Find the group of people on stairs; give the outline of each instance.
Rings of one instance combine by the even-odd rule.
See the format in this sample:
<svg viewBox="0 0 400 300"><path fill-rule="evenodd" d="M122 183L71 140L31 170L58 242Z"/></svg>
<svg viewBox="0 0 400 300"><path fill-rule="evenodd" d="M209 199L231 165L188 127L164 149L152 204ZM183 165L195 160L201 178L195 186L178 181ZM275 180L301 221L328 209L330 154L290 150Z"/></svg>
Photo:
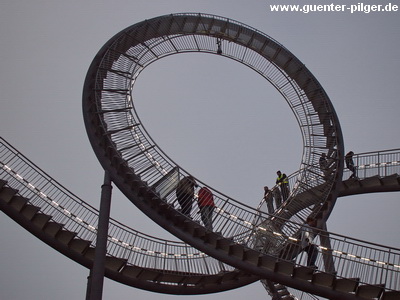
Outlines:
<svg viewBox="0 0 400 300"><path fill-rule="evenodd" d="M193 201L197 196L197 202L202 222L207 229L213 231L213 214L215 209L214 196L210 189L205 186L201 187L195 196L195 188L199 187L193 176L189 175L181 179L178 184L176 190L177 201L180 206L180 212L189 218L192 210ZM273 214L275 210L279 208L288 198L290 193L289 181L287 175L279 170L277 172L276 185L280 188L275 188L272 190L267 186L264 187L264 199L267 206L268 213ZM315 262L318 256L318 247L312 242L315 236L316 220L309 216L301 228L301 236L300 240L301 252L307 252L307 267L316 268ZM352 173L350 178L357 178L356 173L356 168L353 159L354 151L349 151L345 157L345 162L346 166ZM324 177L327 181L329 174L329 166L326 154L322 153L319 162L320 167Z"/></svg>
<svg viewBox="0 0 400 300"><path fill-rule="evenodd" d="M193 199L195 199L195 189L198 185L195 180L193 176L190 175L180 180L177 186L176 191L177 200L180 207L180 212L189 218L192 218L190 216L193 204ZM209 188L203 185L198 192L197 197L197 201L200 213L201 219L205 227L210 230L213 230L212 220L215 207L214 198L213 194Z"/></svg>

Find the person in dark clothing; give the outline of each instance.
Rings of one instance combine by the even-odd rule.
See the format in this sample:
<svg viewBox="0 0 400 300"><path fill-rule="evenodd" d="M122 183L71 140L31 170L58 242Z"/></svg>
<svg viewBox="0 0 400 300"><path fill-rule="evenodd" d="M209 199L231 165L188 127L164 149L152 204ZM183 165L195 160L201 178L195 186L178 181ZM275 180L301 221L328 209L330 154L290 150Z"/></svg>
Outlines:
<svg viewBox="0 0 400 300"><path fill-rule="evenodd" d="M274 199L272 190L269 189L268 186L265 186L264 189L264 197L263 197L267 207L268 213L271 214L274 212L273 201Z"/></svg>
<svg viewBox="0 0 400 300"><path fill-rule="evenodd" d="M277 171L277 174L278 176L276 180L276 184L277 184L280 186L281 192L283 199L283 201L286 201L289 196L290 192L288 178L284 172L282 175L281 171Z"/></svg>
<svg viewBox="0 0 400 300"><path fill-rule="evenodd" d="M329 165L327 157L325 153L322 153L319 160L319 164L320 168L323 173L325 181L329 179Z"/></svg>
<svg viewBox="0 0 400 300"><path fill-rule="evenodd" d="M313 240L315 236L313 228L316 227L316 221L313 217L308 217L305 225L303 225L301 233L301 243L302 251L305 251L307 254L307 266L311 267L316 268L316 267L315 263L318 256L318 249L316 245L312 243Z"/></svg>
<svg viewBox="0 0 400 300"><path fill-rule="evenodd" d="M352 173L352 174L349 178L349 179L353 178L357 178L356 174L356 170L355 165L353 159L354 152L352 151L351 151L346 154L345 159L346 166Z"/></svg>
<svg viewBox="0 0 400 300"><path fill-rule="evenodd" d="M181 208L180 212L188 217L189 217L192 209L192 207L194 196L194 188L198 186L193 176L188 176L186 177L185 177L181 180L180 181L177 186L176 191L177 200Z"/></svg>
<svg viewBox="0 0 400 300"><path fill-rule="evenodd" d="M279 188L273 188L272 193L273 191L273 196L275 200L275 204L277 209L281 206L282 202L282 196Z"/></svg>

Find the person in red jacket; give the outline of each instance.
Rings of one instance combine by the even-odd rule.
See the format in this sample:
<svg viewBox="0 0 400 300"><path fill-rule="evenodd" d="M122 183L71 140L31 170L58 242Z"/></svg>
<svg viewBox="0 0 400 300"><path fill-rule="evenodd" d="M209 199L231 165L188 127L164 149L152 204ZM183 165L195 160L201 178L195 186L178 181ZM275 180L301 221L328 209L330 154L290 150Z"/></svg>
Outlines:
<svg viewBox="0 0 400 300"><path fill-rule="evenodd" d="M200 211L202 221L205 227L211 231L213 230L212 220L214 208L215 208L214 198L212 193L207 187L203 187L199 190L198 195L198 204Z"/></svg>

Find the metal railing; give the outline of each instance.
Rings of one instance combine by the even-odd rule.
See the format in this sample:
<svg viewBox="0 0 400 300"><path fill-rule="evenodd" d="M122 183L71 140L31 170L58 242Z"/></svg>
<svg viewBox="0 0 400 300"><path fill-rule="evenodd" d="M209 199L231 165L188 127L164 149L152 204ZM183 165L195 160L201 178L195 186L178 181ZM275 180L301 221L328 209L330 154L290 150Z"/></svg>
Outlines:
<svg viewBox="0 0 400 300"><path fill-rule="evenodd" d="M80 199L48 175L9 144L4 139L0 138L0 178L7 181L8 185L17 190L20 195L29 199L30 204L40 207L40 211L45 214L51 215L54 221L64 225L65 229L77 233L77 237L91 242L91 246L95 247L96 242L97 226L99 211ZM185 243L156 238L137 231L126 226L110 218L107 254L111 256L127 260L128 264L145 268L157 269L166 273L170 272L187 273L202 275L216 274L221 271L232 270L233 268L217 261Z"/></svg>
<svg viewBox="0 0 400 300"><path fill-rule="evenodd" d="M112 158L118 157L144 182L149 186L154 186L177 167L182 177L188 175L160 149L147 132L135 110L132 92L138 76L145 67L163 57L179 53L192 52L217 53L216 42L219 38L223 51L220 55L237 61L249 67L261 75L281 93L297 118L305 145L303 156L302 171L297 178L298 182L293 184L292 195L299 193L313 186L321 186L321 192L318 196L310 195L314 200L314 204L323 201L329 197L330 189L338 172L337 161L333 159L332 177L326 185L321 184L327 182L319 172L318 160L322 152L331 158L337 156L340 134L335 126L337 121L329 100L323 90L304 66L281 45L262 33L238 22L215 16L203 14L178 14L160 17L154 23L150 20L131 26L104 48L103 56L97 60L99 67L93 71L93 83L95 90L84 90L92 97L84 97L84 101L91 101L90 107L97 106L93 115L87 114L97 120L87 120L86 124L97 124L95 130L108 142L107 151L113 151ZM225 211L223 201L232 200L222 194L219 198L221 212ZM273 56L276 51L282 58L274 63L266 57ZM248 222L255 217L254 213L249 213L246 217L238 216ZM291 78L287 72L300 72L296 76L299 82ZM290 67L281 61L292 62ZM314 88L318 90L318 95L312 92ZM277 66L282 63L282 67Z"/></svg>
<svg viewBox="0 0 400 300"><path fill-rule="evenodd" d="M356 169L356 174L357 178L361 179L374 176L384 177L385 176L389 176L395 174L400 174L400 149L392 149L388 150L360 153L354 154L353 159ZM351 171L346 168L344 171L343 179L349 178Z"/></svg>
<svg viewBox="0 0 400 300"><path fill-rule="evenodd" d="M107 169L110 165L108 160L118 161L117 165L129 168L129 178L138 178L148 187L152 188L169 204L179 209L176 199L175 189L178 182L189 174L172 161L157 145L148 134L135 110L132 92L137 78L143 69L162 57L185 52L198 52L218 54L244 64L262 76L278 90L286 101L297 119L304 142L301 170L292 186L292 200L298 194L319 186L319 193L308 195L311 200L307 207L297 207L295 200L286 202L285 210L292 213L282 215L295 221L302 222L304 214L309 214L311 204L315 207L312 211L326 209L330 205L318 205L325 201L330 202L331 188L340 176L342 171L338 160L333 159L341 153L342 138L340 127L332 106L324 90L303 64L280 44L264 34L248 26L226 18L204 14L173 14L144 21L129 27L115 37L104 46L89 70L84 90L85 121L91 139L102 138L101 143L92 143L102 165ZM252 245L249 238L259 225L265 230L263 223L269 224L272 215L262 213L233 200L217 191L213 191L216 206L214 210L213 230L242 244ZM319 172L318 160L322 153L332 159L331 177L327 181ZM275 229L288 236L298 231L300 224L286 222L281 218L279 222L281 226ZM195 208L190 218L201 224L200 217ZM280 238L274 237L276 246L282 242ZM103 149L98 146L104 142L106 144ZM141 201L132 197L132 202ZM188 204L192 205L192 199L188 199ZM102 154L106 151L108 159ZM200 187L206 185L199 182Z"/></svg>
<svg viewBox="0 0 400 300"><path fill-rule="evenodd" d="M52 215L55 221L65 224L66 229L77 233L79 237L91 241L94 247L96 235L97 210L81 200L55 181L1 138L0 148L1 178L8 181L9 186L19 190L21 195L31 199L31 203L40 207L42 212ZM111 219L108 241L108 254L112 256L127 259L129 264L147 268L151 268L184 273L215 274L221 271L221 264L212 258L183 243L176 242L155 238L133 230ZM339 278L359 278L360 283L371 284L385 284L387 289L400 290L400 249L383 246L340 235L319 231L319 237L328 237L331 245L329 249L322 246L316 241L320 254L316 263L320 269L333 271ZM214 231L218 232L227 237L231 237L232 241L274 256L280 260L292 261L297 265L304 265L305 256L299 250L299 236L286 236L277 224L283 221L286 227L297 229L303 225L278 218L267 223L265 216L271 219L271 215L259 213L256 217L253 211L244 205L218 195L214 198L216 205L216 212L214 218ZM164 199L172 205L176 205L176 198L172 189ZM323 258L326 254L333 258L334 265L327 265ZM194 209L193 219L200 223L200 218ZM223 269L232 270L232 267L224 265Z"/></svg>
<svg viewBox="0 0 400 300"><path fill-rule="evenodd" d="M346 246L338 244L347 242L345 237L343 241L333 238L331 234L330 239L332 245L332 249L328 250L321 246L318 247L320 253L328 254L334 257L334 265L332 270L336 270L340 269L339 273L344 277L353 276L367 282L371 280L375 282L379 282L398 290L399 271L400 267L398 257L399 249L391 249L382 251L375 248L366 248L354 246L361 241L353 242L348 241ZM383 177L400 174L400 149L387 150L354 154L353 158L357 172L357 178L362 179L375 176ZM264 212L272 211L277 213L284 208L283 203L273 197L268 199L272 203L268 204L266 199L261 199L258 209ZM299 299L313 298L314 296L297 290L289 289L291 293ZM357 264L359 263L364 266L356 272L349 272L353 260L357 260ZM295 183L298 171L288 176L289 180L289 186ZM305 262L307 254L304 252L299 252L299 258L296 260ZM351 170L345 169L343 178L346 179L351 175ZM303 211L298 216L303 217L303 223L308 215L308 211ZM322 255L321 254L316 263L325 267ZM344 249L348 246L349 252L345 252L337 249ZM279 186L275 185L271 190L279 190ZM280 193L272 193L274 196L278 194L278 198ZM296 245L293 245L294 249L296 249ZM386 272L389 268L390 271Z"/></svg>
<svg viewBox="0 0 400 300"><path fill-rule="evenodd" d="M317 260L317 264L320 270L324 270L328 272L333 272L340 278L359 278L360 283L371 284L385 284L387 289L399 290L400 268L400 249L380 245L337 234L320 231L316 241L320 254ZM226 202L216 197L217 214L214 218L215 230L227 237L231 236L235 242L274 256L281 260L295 261L297 265L305 265L305 255L299 252L300 235L285 235L285 232L299 232L301 224L282 219L274 216L262 214L252 220L248 219L254 217L250 210L246 210L233 200ZM321 245L318 241L325 237L330 240L330 248ZM328 265L323 258L327 256L332 257L333 265Z"/></svg>

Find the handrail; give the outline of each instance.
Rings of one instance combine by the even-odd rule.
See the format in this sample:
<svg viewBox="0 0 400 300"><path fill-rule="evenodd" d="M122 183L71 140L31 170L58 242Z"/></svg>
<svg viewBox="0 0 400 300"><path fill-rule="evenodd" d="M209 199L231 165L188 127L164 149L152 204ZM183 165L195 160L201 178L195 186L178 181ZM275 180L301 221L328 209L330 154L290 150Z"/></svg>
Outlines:
<svg viewBox="0 0 400 300"><path fill-rule="evenodd" d="M148 134L135 110L132 92L136 79L144 68L162 57L185 52L198 52L213 53L213 42L219 33L214 33L219 27L211 21L212 15L196 14L191 18L184 18L179 14L160 17L157 23L157 29L151 24L152 20L145 21L129 27L124 33L105 45L93 68L89 69L86 86L96 86L95 92L91 89L84 89L84 110L88 132L99 131L95 136L102 136L109 145L106 151L112 151L112 159L121 159L119 165L126 164L142 182L151 187L177 167L181 176L190 175L171 160L156 144ZM310 183L308 171L316 173L317 163L320 153L326 152L329 157L335 157L341 135L336 127L337 119L323 90L304 67L287 52L282 45L270 45L270 39L259 32L252 33L252 29L232 20L227 21L223 18L216 17L222 24L226 21L227 28L222 38L228 41L234 39L235 43L228 44L222 55L244 64L257 72L277 88L284 97L297 118L306 145L303 156L303 173L299 176L294 193L301 192L309 188L305 182ZM321 92L317 98L314 94L307 95L308 91L304 91L305 86L301 87L282 70L270 62L263 56L256 54L258 50L264 49L263 44L273 48L264 51L274 51L276 46L281 48L280 55L288 55L281 60L288 60L294 64L289 71L293 72L298 69L304 78L299 78L302 84L308 83ZM248 225L257 215L255 211L238 202L233 205L234 200L214 190L221 209L226 201L232 204L233 215ZM162 35L158 36L155 30L178 30L186 26L190 28L198 26L198 33ZM147 26L154 37L139 43L135 30ZM328 198L333 180L323 188L322 195L313 198L315 202ZM99 154L98 146L93 147L101 163L109 165L103 153ZM317 185L325 181L321 176L315 176L313 184ZM336 160L334 160L333 177L340 172ZM247 40L254 40L253 49L249 50ZM243 216L237 216L238 207L242 208ZM90 128L93 123L101 125L94 129ZM129 78L120 74L129 73L133 76ZM216 211L221 215L225 213L225 209ZM253 55L239 55L248 51ZM88 121L93 116L97 121ZM90 133L89 139L96 139ZM172 20L163 22L163 18ZM90 98L91 104L85 101ZM168 203L174 200L167 199ZM176 180L171 185L177 184ZM92 145L98 144L92 141ZM120 73L114 71L119 69Z"/></svg>
<svg viewBox="0 0 400 300"><path fill-rule="evenodd" d="M95 247L98 216L98 210L76 196L52 178L8 143L0 136L0 174L2 178L8 181L8 185L18 190L20 195L29 198L31 204L40 207L41 212L51 215L54 221L64 224L66 229L77 233L78 237L91 241L91 245ZM213 258L182 242L172 241L151 236L137 231L113 219L110 219L107 254L119 258L127 259L129 265L157 268L166 272L170 271L204 274L216 274L221 271L232 270L230 266L222 264ZM184 262L177 264L176 261L186 261L190 259L190 264Z"/></svg>
<svg viewBox="0 0 400 300"><path fill-rule="evenodd" d="M353 158L357 172L357 179L363 179L375 176L384 177L396 174L400 175L400 148L395 149L374 151L353 154ZM287 204L282 201L280 194L279 186L275 185L270 189L272 192L271 203L267 203L266 199L262 198L259 203L257 209L264 212L268 212L272 214L279 214L280 210L284 209ZM288 174L289 187L293 187L296 182L297 178L301 172L301 170L299 170L289 175ZM300 223L304 222L309 212L301 212L296 220L296 221ZM343 180L347 180L351 172L349 169L345 168L343 174ZM279 195L277 200L275 195Z"/></svg>
<svg viewBox="0 0 400 300"><path fill-rule="evenodd" d="M356 176L360 179L368 177L377 176L387 176L395 174L400 174L400 148L396 149L386 150L382 151L368 152L354 154L353 159L356 169ZM348 174L352 172L346 168L344 171L343 179L348 178Z"/></svg>
<svg viewBox="0 0 400 300"><path fill-rule="evenodd" d="M291 196L284 204L280 213L269 214L258 211L213 190L216 207L213 228L218 235L244 247L259 251L260 255L270 255L282 260L292 261L294 254L290 249L299 243L297 235L303 223L303 212L316 214L321 221L327 219L334 205L341 183L343 167L343 141L339 122L331 102L318 82L301 62L282 46L261 33L234 21L202 14L192 15L168 15L144 21L126 28L106 43L96 56L87 74L83 96L84 119L89 138L100 163L112 173L114 182L129 199L155 221L160 224L167 219L166 215L160 215L155 208L144 203L150 199L161 205L162 201L179 211L175 191L178 180L189 174L165 155L148 134L135 111L132 90L138 76L144 68L163 57L183 52L200 52L218 54L237 61L251 68L276 87L289 105L297 120L303 137L303 155L299 174L292 186ZM397 265L386 259L362 256L352 252L347 256L349 244L354 249L386 253L387 247L376 247L369 243L361 243L349 238L345 238L346 243L341 243L343 237L330 233L328 240L335 246L319 245L320 249L332 257L332 265L325 265L325 271L331 272L333 268L338 276L362 277L362 282L368 284L377 283L374 278L366 276L372 269ZM241 266L248 272L254 270L254 265L243 265L240 258L227 256L213 248L198 236L170 223L166 228L180 238L219 258ZM329 162L329 169L325 173L320 171L319 160L323 153ZM192 214L186 218L188 223L195 222L201 225L199 215ZM220 39L224 50L221 54L215 48L215 39ZM397 288L396 283L388 283L388 289ZM391 275L397 276L397 269L390 269Z"/></svg>
<svg viewBox="0 0 400 300"><path fill-rule="evenodd" d="M95 237L95 227L90 224L95 224L97 214L96 210L69 192L0 138L0 146L1 176L6 177L12 187L19 188L21 195L29 195L32 200L32 204L40 206L44 213L52 213L56 221L65 223L65 227L78 233L80 237L94 241ZM151 237L133 230L111 219L110 234L108 241L108 254L117 257L128 259L128 263L145 267L165 268L166 272L171 271L194 273L198 272L214 274L222 269L219 262L184 244ZM319 231L319 237L329 236L332 248L328 249L317 243L320 253L329 253L333 258L334 266L323 266L322 254L316 263L322 268L336 270L338 278L360 278L360 282L369 283L385 283L387 289L399 290L400 272L400 249L384 246L337 234ZM282 260L292 261L296 256L296 252L286 250L297 248L299 241L298 237L292 236L285 236L277 225L279 219L269 223L256 218L254 223L246 224L247 229L232 237L234 241L255 249L262 247L262 251L275 256ZM230 223L230 227L242 222L238 217L232 214L233 210L229 205L224 212L217 213L224 216L223 220ZM299 266L304 265L304 257L299 255L294 263ZM301 225L286 220L285 227L297 227ZM177 260L190 260L190 263L175 264ZM233 268L225 265L229 271Z"/></svg>

